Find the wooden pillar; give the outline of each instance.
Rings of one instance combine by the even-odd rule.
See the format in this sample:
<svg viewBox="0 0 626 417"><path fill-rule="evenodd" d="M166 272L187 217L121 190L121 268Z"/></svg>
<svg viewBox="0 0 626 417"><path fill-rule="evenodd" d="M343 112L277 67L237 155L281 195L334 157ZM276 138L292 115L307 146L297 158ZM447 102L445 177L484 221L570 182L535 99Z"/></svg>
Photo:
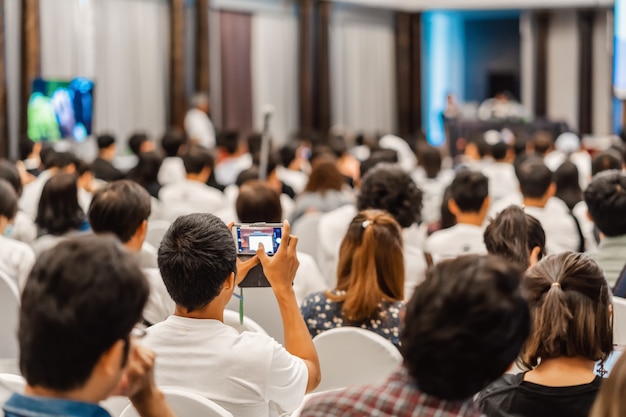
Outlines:
<svg viewBox="0 0 626 417"><path fill-rule="evenodd" d="M185 0L170 0L170 65L169 88L169 125L183 128L186 107L185 90Z"/></svg>
<svg viewBox="0 0 626 417"><path fill-rule="evenodd" d="M314 73L313 32L313 0L300 0L298 12L299 18L299 102L300 127L302 131L310 131L314 129L314 112L313 108L314 102Z"/></svg>
<svg viewBox="0 0 626 417"><path fill-rule="evenodd" d="M416 134L422 127L422 70L421 72L422 66L422 50L421 46L422 38L422 17L421 13L414 13L412 16L411 26L412 48L412 70L411 74L412 78L411 84L412 92L412 121L413 121L411 134Z"/></svg>
<svg viewBox="0 0 626 417"><path fill-rule="evenodd" d="M421 15L402 12L396 14L396 82L398 129L398 134L405 138L415 135L421 126Z"/></svg>
<svg viewBox="0 0 626 417"><path fill-rule="evenodd" d="M209 42L209 26L210 0L196 0L196 15L197 19L196 26L196 48L195 65L196 63L195 74L196 78L195 83L195 91L210 94L210 60L209 56L210 51Z"/></svg>
<svg viewBox="0 0 626 417"><path fill-rule="evenodd" d="M580 50L579 48L579 98L578 96L579 104L578 114L579 124L579 132L582 134L588 134L592 133L593 125L592 118L593 92L592 88L593 78L593 42L594 12L590 10L578 10Z"/></svg>
<svg viewBox="0 0 626 417"><path fill-rule="evenodd" d="M21 78L20 85L21 109L20 116L20 133L24 135L27 133L27 114L28 102L32 88L32 81L41 75L41 61L40 50L41 48L39 14L39 0L22 0L21 5L21 67L20 74Z"/></svg>
<svg viewBox="0 0 626 417"><path fill-rule="evenodd" d="M536 22L536 48L535 71L535 92L534 96L535 102L535 113L538 118L545 118L547 115L547 70L548 36L549 16L548 12L540 12L536 14L535 24Z"/></svg>
<svg viewBox="0 0 626 417"><path fill-rule="evenodd" d="M318 2L317 25L316 23L317 34L316 38L317 54L317 62L315 65L316 71L316 85L315 90L317 91L316 110L316 120L315 127L322 132L328 132L331 126L331 102L330 91L331 87L330 78L330 41L329 37L330 23L330 18L332 6L332 2L323 0Z"/></svg>
<svg viewBox="0 0 626 417"><path fill-rule="evenodd" d="M6 70L6 59L1 59L0 62L0 157L7 157L8 153L8 146L9 142L8 135L8 119ZM0 56L6 57L5 36L5 29L4 25L5 13L5 7L4 0L0 0Z"/></svg>

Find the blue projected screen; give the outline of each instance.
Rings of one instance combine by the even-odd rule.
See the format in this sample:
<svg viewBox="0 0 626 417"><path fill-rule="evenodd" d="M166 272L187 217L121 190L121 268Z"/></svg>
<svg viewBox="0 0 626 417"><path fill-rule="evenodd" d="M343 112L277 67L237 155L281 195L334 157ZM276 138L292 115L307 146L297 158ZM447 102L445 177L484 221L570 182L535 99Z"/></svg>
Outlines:
<svg viewBox="0 0 626 417"><path fill-rule="evenodd" d="M626 0L615 0L615 23L614 66L614 93L616 97L622 100L626 100Z"/></svg>

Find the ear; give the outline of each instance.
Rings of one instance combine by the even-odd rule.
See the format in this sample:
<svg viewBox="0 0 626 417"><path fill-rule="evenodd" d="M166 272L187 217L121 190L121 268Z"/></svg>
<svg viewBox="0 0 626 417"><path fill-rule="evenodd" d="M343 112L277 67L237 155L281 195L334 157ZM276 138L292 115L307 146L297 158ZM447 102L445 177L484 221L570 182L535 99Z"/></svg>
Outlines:
<svg viewBox="0 0 626 417"><path fill-rule="evenodd" d="M454 200L453 199L449 199L451 200L448 200L448 208L451 213L456 217L460 212L460 210L458 206Z"/></svg>
<svg viewBox="0 0 626 417"><path fill-rule="evenodd" d="M234 290L235 286L235 274L236 273L232 272L231 273L228 277L224 283L222 290L222 291L227 290L229 291Z"/></svg>
<svg viewBox="0 0 626 417"><path fill-rule="evenodd" d="M531 251L529 258L529 267L533 266L539 262L539 256L541 252L541 248L539 246L535 246Z"/></svg>
<svg viewBox="0 0 626 417"><path fill-rule="evenodd" d="M587 209L586 215L587 219L591 221L591 222L595 222L594 221L589 211Z"/></svg>
<svg viewBox="0 0 626 417"><path fill-rule="evenodd" d="M109 349L102 353L92 371L92 375L96 374L108 378L112 378L120 374L122 367L125 341L121 339L115 342Z"/></svg>

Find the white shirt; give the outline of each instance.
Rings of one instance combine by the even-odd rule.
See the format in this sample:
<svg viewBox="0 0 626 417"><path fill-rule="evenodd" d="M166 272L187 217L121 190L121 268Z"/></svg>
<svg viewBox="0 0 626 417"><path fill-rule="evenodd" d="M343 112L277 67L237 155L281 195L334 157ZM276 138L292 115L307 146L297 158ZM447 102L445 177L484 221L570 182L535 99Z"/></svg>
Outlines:
<svg viewBox="0 0 626 417"><path fill-rule="evenodd" d="M184 127L188 137L199 142L198 143L207 148L212 149L216 146L215 129L208 115L201 110L196 108L193 108L187 111L184 121Z"/></svg>
<svg viewBox="0 0 626 417"><path fill-rule="evenodd" d="M24 186L22 194L19 201L19 208L34 220L36 219L40 197L46 182L52 177L52 173L48 170L39 173L41 174L32 182Z"/></svg>
<svg viewBox="0 0 626 417"><path fill-rule="evenodd" d="M185 179L184 181L174 184L167 185L160 190L159 197L161 201L162 215L163 219L173 222L178 216L194 213L214 213L223 208L225 204L225 197L219 190L212 188L201 182Z"/></svg>
<svg viewBox="0 0 626 417"><path fill-rule="evenodd" d="M594 233L595 225L592 220L588 216L588 206L584 200L576 204L572 211L578 221L585 239L585 250L588 252L594 249L598 246Z"/></svg>
<svg viewBox="0 0 626 417"><path fill-rule="evenodd" d="M164 186L170 184L181 182L186 179L186 172L182 158L174 156L176 157L166 157L163 161L158 174L158 180L160 184Z"/></svg>
<svg viewBox="0 0 626 417"><path fill-rule="evenodd" d="M175 304L168 293L159 271L157 268L144 268L143 272L147 279L150 287L150 294L143 311L143 318L151 324L155 324L165 320L175 312Z"/></svg>
<svg viewBox="0 0 626 417"><path fill-rule="evenodd" d="M429 225L438 221L441 219L441 207L445 190L454 178L454 172L450 170L441 171L436 178L427 178L423 170L418 168L411 176L423 194L421 216L424 223Z"/></svg>
<svg viewBox="0 0 626 417"><path fill-rule="evenodd" d="M25 243L0 235L0 269L13 279L20 290L23 289L32 267L35 262L35 255L32 249Z"/></svg>
<svg viewBox="0 0 626 417"><path fill-rule="evenodd" d="M215 178L218 183L227 186L236 183L237 178L241 172L251 167L253 162L251 154L245 154L238 157L230 157L218 163L215 169Z"/></svg>
<svg viewBox="0 0 626 417"><path fill-rule="evenodd" d="M556 254L566 251L578 251L580 244L580 238L576 224L565 203L559 199L552 197L546 204L544 208L530 207L526 207L523 211L539 220L546 234L546 247L548 254Z"/></svg>
<svg viewBox="0 0 626 417"><path fill-rule="evenodd" d="M278 165L277 172L278 178L284 183L292 188L296 194L300 194L305 188L308 182L308 175L303 172L289 169L279 166Z"/></svg>
<svg viewBox="0 0 626 417"><path fill-rule="evenodd" d="M29 244L33 243L37 237L37 228L32 218L27 214L23 211L19 210L15 216L11 231L8 237Z"/></svg>
<svg viewBox="0 0 626 417"><path fill-rule="evenodd" d="M463 255L473 254L482 255L487 254L483 236L484 231L482 227L466 224L456 224L455 226L435 232L426 240L425 247L425 252L430 253L435 263Z"/></svg>
<svg viewBox="0 0 626 417"><path fill-rule="evenodd" d="M505 162L491 162L493 163L486 164L482 170L483 174L489 178L489 195L492 201L497 201L508 196L519 192L519 183L513 165Z"/></svg>
<svg viewBox="0 0 626 417"><path fill-rule="evenodd" d="M303 401L308 378L308 371L304 361L286 351L284 347L267 335L249 332L238 333L235 329L217 320L183 318L178 316L170 316L164 321L149 328L143 343L157 354L155 377L158 386L178 386L191 389L214 401L237 417L253 417L277 415L274 405L287 412L295 410Z"/></svg>

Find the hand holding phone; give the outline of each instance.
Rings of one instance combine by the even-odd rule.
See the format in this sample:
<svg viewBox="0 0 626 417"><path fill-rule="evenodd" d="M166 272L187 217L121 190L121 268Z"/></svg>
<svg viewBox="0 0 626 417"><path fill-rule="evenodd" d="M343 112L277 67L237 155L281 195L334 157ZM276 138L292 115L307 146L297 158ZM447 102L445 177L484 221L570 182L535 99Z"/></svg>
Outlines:
<svg viewBox="0 0 626 417"><path fill-rule="evenodd" d="M253 224L231 224L229 227L233 235L238 257L238 278L237 276L238 285L243 288L250 287L270 287L271 285L267 279L257 256L257 250L261 244L265 249L267 254L272 255L277 252L282 240L282 225L279 223L255 223Z"/></svg>
<svg viewBox="0 0 626 417"><path fill-rule="evenodd" d="M263 268L264 273L276 294L286 290L293 291L292 286L299 264L296 250L298 237L290 235L290 225L286 220L283 224L282 235L283 237L280 245L274 256L268 256L263 245L257 252L260 261Z"/></svg>

